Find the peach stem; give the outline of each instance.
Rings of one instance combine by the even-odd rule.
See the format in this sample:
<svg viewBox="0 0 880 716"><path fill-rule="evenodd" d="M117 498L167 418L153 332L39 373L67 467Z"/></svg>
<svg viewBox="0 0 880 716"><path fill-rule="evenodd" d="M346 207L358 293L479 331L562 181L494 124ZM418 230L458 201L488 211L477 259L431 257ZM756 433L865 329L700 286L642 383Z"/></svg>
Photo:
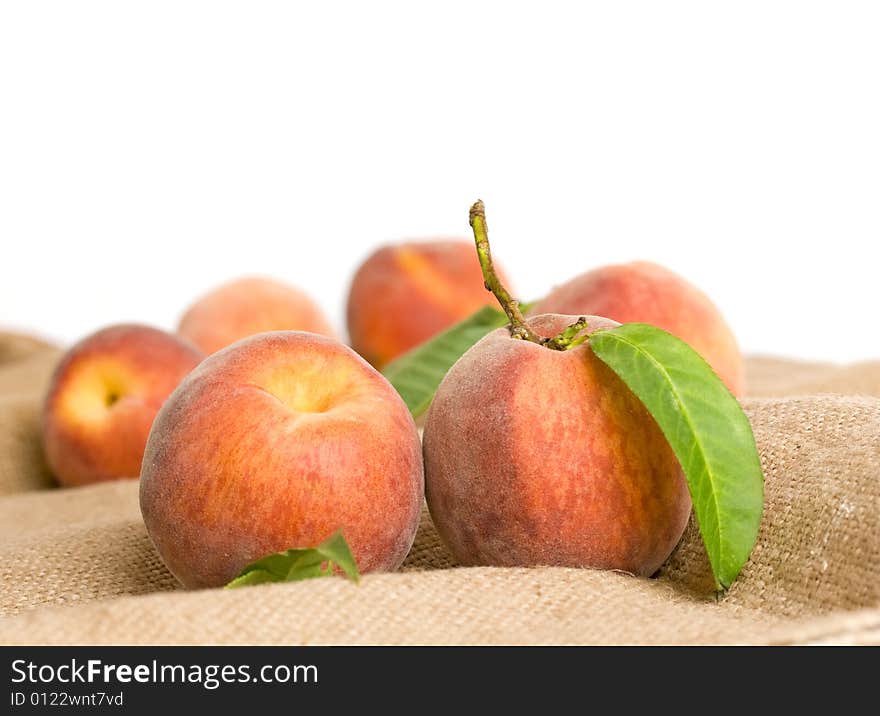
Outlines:
<svg viewBox="0 0 880 716"><path fill-rule="evenodd" d="M473 230L478 255L486 289L494 294L510 323L509 329L512 337L533 342L554 350L566 350L582 343L587 337L576 337L587 325L586 318L582 317L552 338L546 338L538 335L529 327L519 307L519 302L512 297L497 275L492 262L484 204L480 199L470 208L469 223Z"/></svg>
<svg viewBox="0 0 880 716"><path fill-rule="evenodd" d="M473 230L478 255L484 279L485 288L493 293L510 321L510 332L513 337L541 344L545 343L544 339L529 328L519 308L519 304L506 289L495 271L492 263L484 205L479 199L470 209L469 222Z"/></svg>

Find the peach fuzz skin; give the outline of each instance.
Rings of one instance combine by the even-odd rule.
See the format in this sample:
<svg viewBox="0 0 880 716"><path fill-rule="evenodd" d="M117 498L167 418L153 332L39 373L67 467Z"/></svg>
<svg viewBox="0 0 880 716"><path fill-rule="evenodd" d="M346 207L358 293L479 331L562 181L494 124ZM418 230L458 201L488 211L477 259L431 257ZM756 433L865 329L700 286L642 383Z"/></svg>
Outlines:
<svg viewBox="0 0 880 716"><path fill-rule="evenodd" d="M668 269L649 262L633 262L626 264L605 266L585 273L556 288L534 307L533 313L590 314L604 316L622 323L639 322L655 325L684 340L708 362L734 395L741 396L744 385L744 365L735 337L718 309L706 295L692 284Z"/></svg>
<svg viewBox="0 0 880 716"><path fill-rule="evenodd" d="M379 370L397 357L468 316L483 306L494 303L494 297L484 289L482 274L472 241L449 239L441 240L408 242L381 248L375 252L360 266L353 279L348 297L347 322L351 346Z"/></svg>
<svg viewBox="0 0 880 716"><path fill-rule="evenodd" d="M182 379L203 359L203 354L187 342L163 331L143 325L117 325L99 331L82 340L64 354L52 377L43 409L42 426L44 448L50 468L62 485L74 486L115 479L138 477L143 453L152 422L164 401Z"/></svg>
<svg viewBox="0 0 880 716"><path fill-rule="evenodd" d="M191 341L208 355L241 339L258 333L280 330L301 330L334 337L334 332L318 307L305 293L284 283L263 277L246 277L221 285L199 299L182 315L177 332Z"/></svg>
<svg viewBox="0 0 880 716"><path fill-rule="evenodd" d="M686 482L675 457L655 421L621 380L593 354L587 343L565 352L512 338L505 327L488 334L455 364L439 387L427 417L423 439L427 502L438 532L456 558L464 565L524 566L553 565L621 570L643 576L652 575L673 551L688 521L691 504ZM527 321L539 335L551 337L575 320L576 316L542 315ZM588 317L588 331L619 325L604 318Z"/></svg>
<svg viewBox="0 0 880 716"><path fill-rule="evenodd" d="M215 587L228 583L248 564L268 554L294 548L316 546L340 528L362 572L394 570L401 564L413 543L425 489L419 439L411 414L391 385L351 349L334 340L311 333L282 331L261 334L241 341L209 357L176 389L156 418L145 453L140 488L140 506L151 539L171 572L188 588Z"/></svg>

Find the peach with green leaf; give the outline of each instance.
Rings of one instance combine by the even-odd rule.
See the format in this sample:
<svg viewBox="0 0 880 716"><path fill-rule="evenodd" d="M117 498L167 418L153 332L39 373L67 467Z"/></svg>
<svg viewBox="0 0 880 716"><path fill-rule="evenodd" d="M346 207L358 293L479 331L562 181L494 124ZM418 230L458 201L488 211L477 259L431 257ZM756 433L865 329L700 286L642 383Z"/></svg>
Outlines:
<svg viewBox="0 0 880 716"><path fill-rule="evenodd" d="M463 352L436 388L425 422L423 445L428 506L440 536L462 564L510 566L553 565L620 570L645 577L654 573L674 550L694 507L718 589L727 588L745 563L757 537L763 499L762 471L749 422L735 398L694 349L665 330L643 323L620 324L603 316L543 314L526 319L492 267L483 204L477 201L470 214L485 286L494 294L506 314L507 326L493 330L467 349L466 340L479 329L473 321L424 346L391 375L414 407L424 405L425 383L436 376L418 356L442 346L445 361L457 345Z"/></svg>
<svg viewBox="0 0 880 716"><path fill-rule="evenodd" d="M423 500L423 471L417 427L402 400L385 378L348 347L327 337L305 332L281 331L254 335L208 357L173 393L155 420L144 457L140 490L141 510L151 539L171 572L187 587L214 587L226 584L252 563L274 553L315 547L340 530L361 572L394 570L402 563L413 541Z"/></svg>
<svg viewBox="0 0 880 716"><path fill-rule="evenodd" d="M461 563L515 566L549 564L622 570L648 576L664 562L680 538L690 513L690 498L679 464L657 425L635 395L584 344L570 350L554 350L529 340L514 340L504 327L483 338L456 363L439 387L427 416L424 437L428 505L441 536ZM528 329L543 338L553 338L577 318L547 313L528 320ZM604 318L586 317L590 330L619 325Z"/></svg>

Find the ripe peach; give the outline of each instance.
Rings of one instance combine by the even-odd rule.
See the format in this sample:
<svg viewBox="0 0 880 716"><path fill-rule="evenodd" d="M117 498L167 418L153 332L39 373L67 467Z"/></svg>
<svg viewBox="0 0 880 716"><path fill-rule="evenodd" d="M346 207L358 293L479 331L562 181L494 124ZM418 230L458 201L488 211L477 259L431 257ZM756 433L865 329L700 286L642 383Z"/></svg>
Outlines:
<svg viewBox="0 0 880 716"><path fill-rule="evenodd" d="M44 448L50 468L61 484L71 486L127 477L138 478L144 449L153 419L164 401L184 376L200 362L203 356L195 347L178 337L148 326L129 324L109 327L92 334L75 345L63 356L52 377L43 409L42 430Z"/></svg>
<svg viewBox="0 0 880 716"><path fill-rule="evenodd" d="M208 355L240 339L258 333L279 330L301 330L334 337L334 332L318 307L306 294L291 286L265 277L245 277L222 285L197 300L184 314L179 323L178 333L191 341Z"/></svg>
<svg viewBox="0 0 880 716"><path fill-rule="evenodd" d="M640 322L655 325L681 338L705 358L734 395L741 395L744 382L744 365L735 337L718 309L706 295L692 284L666 268L649 262L634 262L626 264L605 266L580 275L557 287L534 307L533 313L589 314L604 316L619 322Z"/></svg>
<svg viewBox="0 0 880 716"><path fill-rule="evenodd" d="M423 497L423 474L418 433L408 409L390 384L351 349L332 339L309 333L285 331L259 334L212 355L180 385L157 416L144 457L140 490L141 508L150 537L171 572L187 587L215 587L229 582L249 563L272 552L317 545L340 528L362 571L397 569L414 540Z"/></svg>
<svg viewBox="0 0 880 716"><path fill-rule="evenodd" d="M480 266L471 242L454 239L404 243L381 248L371 255L356 272L350 288L347 310L347 322L351 346L379 370L398 356L466 317L484 305L495 303L493 297L484 289Z"/></svg>
<svg viewBox="0 0 880 716"><path fill-rule="evenodd" d="M490 333L470 349L450 370L436 392L424 429L426 495L431 515L442 539L462 564L510 566L555 565L616 569L646 576L656 571L674 549L688 521L691 503L684 476L672 451L655 421L625 384L592 353L588 342L566 351L552 350L531 341L513 339L506 327ZM543 315L528 319L528 326L541 337L551 337L576 320L575 316ZM604 318L588 317L587 331L619 325Z"/></svg>

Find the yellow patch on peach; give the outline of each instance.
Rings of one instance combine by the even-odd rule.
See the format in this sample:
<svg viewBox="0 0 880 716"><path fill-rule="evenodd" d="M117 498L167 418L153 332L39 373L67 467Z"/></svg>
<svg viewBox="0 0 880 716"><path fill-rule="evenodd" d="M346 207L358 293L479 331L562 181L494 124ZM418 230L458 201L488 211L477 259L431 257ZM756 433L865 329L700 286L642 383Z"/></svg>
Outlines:
<svg viewBox="0 0 880 716"><path fill-rule="evenodd" d="M99 422L106 419L111 408L126 396L136 382L126 365L113 357L104 357L74 366L67 377L67 389L59 396L58 407L59 415L66 419L77 422Z"/></svg>
<svg viewBox="0 0 880 716"><path fill-rule="evenodd" d="M325 413L343 401L349 401L359 388L357 378L347 366L332 362L311 363L306 361L293 361L275 369L262 379L262 386L288 408L298 413Z"/></svg>
<svg viewBox="0 0 880 716"><path fill-rule="evenodd" d="M417 285L424 298L437 306L453 312L460 310L461 297L456 295L455 286L451 285L450 276L443 272L422 253L412 246L402 246L394 254L395 260L402 271L413 283Z"/></svg>

